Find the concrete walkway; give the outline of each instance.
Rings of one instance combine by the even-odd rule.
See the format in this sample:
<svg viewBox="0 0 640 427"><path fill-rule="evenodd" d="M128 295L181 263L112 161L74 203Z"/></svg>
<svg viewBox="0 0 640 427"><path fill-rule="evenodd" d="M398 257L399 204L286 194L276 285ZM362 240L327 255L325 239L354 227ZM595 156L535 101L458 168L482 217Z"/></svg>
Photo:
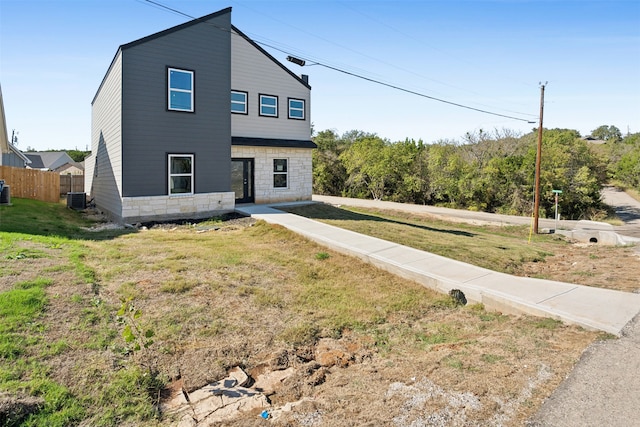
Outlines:
<svg viewBox="0 0 640 427"><path fill-rule="evenodd" d="M640 295L543 280L520 278L494 272L385 241L344 230L264 206L246 206L237 210L269 222L282 225L317 242L349 255L353 255L387 270L419 282L428 287L445 292L453 288L461 289L470 300L484 303L487 307L509 312L528 313L556 318L568 322L618 335L620 339L595 342L588 347L569 376L526 423L527 427L595 427L608 426L617 427L640 426L640 313ZM497 218L486 213L480 221L511 223L511 218ZM449 214L468 215L464 212L445 210L435 213L452 218ZM414 209L413 205L404 205L404 209ZM440 210L445 208L419 207ZM339 199L332 202L345 203Z"/></svg>
<svg viewBox="0 0 640 427"><path fill-rule="evenodd" d="M453 289L461 289L470 303L483 303L487 309L514 314L528 314L549 317L594 330L600 330L620 336L622 330L640 311L640 294L635 294L546 280L518 277L496 272L376 238L360 234L278 210L276 205L248 205L236 207L237 211L268 222L281 225L314 241L340 252L357 257L380 268L422 284L429 288L445 293Z"/></svg>

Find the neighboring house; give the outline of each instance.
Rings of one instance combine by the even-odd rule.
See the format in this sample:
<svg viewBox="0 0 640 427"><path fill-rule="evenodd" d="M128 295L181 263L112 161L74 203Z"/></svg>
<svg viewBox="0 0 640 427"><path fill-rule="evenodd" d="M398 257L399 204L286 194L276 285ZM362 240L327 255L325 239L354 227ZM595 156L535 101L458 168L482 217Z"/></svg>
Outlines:
<svg viewBox="0 0 640 427"><path fill-rule="evenodd" d="M60 151L50 151L48 152L27 152L26 156L31 162L28 168L37 169L44 171L58 171L65 168L72 167L79 169L82 167L70 157L66 152ZM79 174L83 174L82 170ZM65 174L70 172L64 172Z"/></svg>
<svg viewBox="0 0 640 427"><path fill-rule="evenodd" d="M122 222L199 218L204 218L235 210L235 203L262 203L311 199L312 189L311 150L317 146L310 140L310 88L306 76L298 77L231 24L231 7L124 45L120 46L92 102L92 154L85 159L85 187L98 208Z"/></svg>
<svg viewBox="0 0 640 427"><path fill-rule="evenodd" d="M78 162L72 161L74 162L67 163L53 170L61 175L84 175L84 162Z"/></svg>
<svg viewBox="0 0 640 427"><path fill-rule="evenodd" d="M8 145L9 149L8 153L2 153L2 165L15 167L22 168L26 168L30 167L31 160L13 144L9 143Z"/></svg>
<svg viewBox="0 0 640 427"><path fill-rule="evenodd" d="M30 160L9 140L7 128L1 86L0 88L0 165L24 168L30 163Z"/></svg>
<svg viewBox="0 0 640 427"><path fill-rule="evenodd" d="M582 137L582 140L586 141L587 143L600 145L602 144L606 144L606 141L604 140L599 139L595 138L590 135L588 136Z"/></svg>

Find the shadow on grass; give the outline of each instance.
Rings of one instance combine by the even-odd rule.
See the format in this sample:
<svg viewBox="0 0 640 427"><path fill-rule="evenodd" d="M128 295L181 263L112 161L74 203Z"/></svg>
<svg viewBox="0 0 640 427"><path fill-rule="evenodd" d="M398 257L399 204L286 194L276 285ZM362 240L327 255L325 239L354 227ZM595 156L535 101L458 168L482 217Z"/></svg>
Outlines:
<svg viewBox="0 0 640 427"><path fill-rule="evenodd" d="M34 200L18 198L12 198L12 204L8 206L0 206L0 233L16 233L36 236L65 238L75 240L89 240L96 241L109 240L127 234L137 232L133 229L106 229L98 231L90 231L89 228L101 223L84 218L83 212L71 210L61 203L47 203Z"/></svg>
<svg viewBox="0 0 640 427"><path fill-rule="evenodd" d="M476 237L477 234L467 231L452 229L437 228L383 217L356 212L335 207L327 204L318 203L306 205L285 207L279 209L311 219L326 220L363 221L368 221L383 222L407 226L427 231L441 233L449 234L466 237Z"/></svg>

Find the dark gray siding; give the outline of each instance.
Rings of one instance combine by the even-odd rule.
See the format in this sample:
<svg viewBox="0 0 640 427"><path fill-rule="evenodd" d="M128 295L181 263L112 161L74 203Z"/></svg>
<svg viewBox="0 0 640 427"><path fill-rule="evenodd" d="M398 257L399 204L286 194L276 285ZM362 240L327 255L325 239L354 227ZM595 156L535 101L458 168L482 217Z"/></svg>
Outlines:
<svg viewBox="0 0 640 427"><path fill-rule="evenodd" d="M25 161L18 156L17 154L13 153L3 153L2 156L2 161L0 164L4 166L8 166L20 168L25 168Z"/></svg>
<svg viewBox="0 0 640 427"><path fill-rule="evenodd" d="M122 166L123 183L122 192L123 197L167 195L167 154L195 154L195 175L194 192L199 193L230 191L231 123L230 104L231 72L230 11L187 27L123 47ZM167 111L167 66L195 71L195 113Z"/></svg>

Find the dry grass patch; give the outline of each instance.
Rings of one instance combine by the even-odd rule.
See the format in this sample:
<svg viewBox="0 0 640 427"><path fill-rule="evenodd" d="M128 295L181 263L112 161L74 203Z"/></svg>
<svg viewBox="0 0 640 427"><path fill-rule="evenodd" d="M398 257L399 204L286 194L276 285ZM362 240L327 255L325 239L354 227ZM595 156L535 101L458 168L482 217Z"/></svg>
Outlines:
<svg viewBox="0 0 640 427"><path fill-rule="evenodd" d="M27 366L38 366L38 376L66 390L72 422L52 422L51 413L38 414L46 425L66 425L81 420L88 425L174 425L175 420L154 410L160 386L179 379L188 391L225 377L228 368L238 365L250 373L295 368L296 372L268 397L274 406L311 397L273 425L430 425L441 419L447 425L520 426L569 372L587 344L598 334L538 318L509 316L486 312L481 306L457 307L451 299L313 243L281 227L250 222L203 233L191 226L156 228L102 240L75 240L71 246L46 252L47 242L36 242L32 248L49 254L27 265L21 260L1 257L0 268L28 272L1 277L4 289L11 290L27 276L45 278L47 302L34 330L20 332L36 340L24 347L25 356L16 360L0 359L0 390L31 390L29 380L37 374ZM126 323L118 323L116 313L123 300L131 302L142 314L134 320L140 331L154 330L152 346L132 352L121 335ZM245 413L227 425L264 425L256 413ZM87 270L95 280L85 281Z"/></svg>
<svg viewBox="0 0 640 427"><path fill-rule="evenodd" d="M359 424L381 419L422 421L427 408L449 414L450 418L487 425L518 425L563 378L595 334L555 323L541 328L541 319L486 313L481 306L458 308L449 298L345 256L327 250L280 227L259 223L252 227L225 233L195 233L190 229L152 230L122 237L118 256L133 259L125 271L107 258L91 264L100 276L110 277L102 283L103 292L116 294L124 282L143 313L143 327L152 326L156 331L154 351L141 356L137 363L152 365L170 377L180 377L188 390L223 377L228 368L239 365L250 371L276 356L285 360L280 367L304 367L313 362L314 346L323 338L358 342L359 360L344 368L332 367L321 383L309 387L307 376L297 378L270 397L274 405L308 396L316 398L308 414L296 413L294 418L322 414L322 425L345 425L345 420ZM438 387L446 394L420 407L406 407L411 394L426 393L426 387ZM451 402L455 393L468 393L477 399L477 409L457 413ZM160 284L181 278L198 278L197 284L179 293L166 292ZM253 414L241 420L246 426L256 422ZM156 248L153 254L144 253L147 246Z"/></svg>
<svg viewBox="0 0 640 427"><path fill-rule="evenodd" d="M532 277L631 292L640 292L640 285L637 279L640 275L640 258L637 248L626 246L617 247L567 242L562 235L533 235L530 242L528 226L481 226L457 222L451 223L425 215L395 211L370 210L359 208L338 208L323 204L314 204L286 208L291 212L340 227L419 249L493 270L521 276Z"/></svg>

